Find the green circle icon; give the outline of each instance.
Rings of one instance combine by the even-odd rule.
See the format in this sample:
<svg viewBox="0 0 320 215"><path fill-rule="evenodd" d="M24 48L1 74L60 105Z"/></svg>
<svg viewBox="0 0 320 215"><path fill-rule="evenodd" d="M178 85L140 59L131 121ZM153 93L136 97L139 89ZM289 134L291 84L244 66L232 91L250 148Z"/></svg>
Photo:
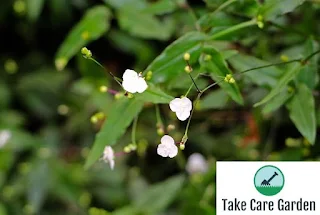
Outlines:
<svg viewBox="0 0 320 215"><path fill-rule="evenodd" d="M257 191L263 195L268 196L272 196L277 194L281 191L284 186L285 180L284 176L281 170L278 168L274 166L271 165L267 165L262 167L255 173L254 180L254 184Z"/></svg>

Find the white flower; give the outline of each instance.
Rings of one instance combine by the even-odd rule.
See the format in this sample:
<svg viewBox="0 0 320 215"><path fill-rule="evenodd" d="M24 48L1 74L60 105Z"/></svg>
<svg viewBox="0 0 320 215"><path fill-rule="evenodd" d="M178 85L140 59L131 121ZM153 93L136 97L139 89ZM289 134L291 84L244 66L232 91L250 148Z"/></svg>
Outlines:
<svg viewBox="0 0 320 215"><path fill-rule="evenodd" d="M188 159L186 166L186 169L189 174L202 173L203 173L207 172L208 168L208 166L207 162L203 156L199 153L193 153Z"/></svg>
<svg viewBox="0 0 320 215"><path fill-rule="evenodd" d="M127 69L126 69L123 75L123 80L122 85L124 89L128 92L133 93L137 93L135 92L141 93L145 91L148 87L148 86L145 80L142 76L133 70Z"/></svg>
<svg viewBox="0 0 320 215"><path fill-rule="evenodd" d="M192 102L186 97L182 97L184 98L176 98L172 100L169 104L170 109L174 112L176 113L178 119L182 121L184 121L190 116L190 112L192 109Z"/></svg>
<svg viewBox="0 0 320 215"><path fill-rule="evenodd" d="M176 145L175 144L174 140L171 136L167 135L164 135L161 139L161 144L159 144L157 148L157 152L160 156L164 157L168 157L172 158L176 156L178 153L178 149Z"/></svg>
<svg viewBox="0 0 320 215"><path fill-rule="evenodd" d="M103 155L102 159L107 163L109 163L111 169L114 169L115 162L114 159L114 152L111 146L107 146L104 148Z"/></svg>
<svg viewBox="0 0 320 215"><path fill-rule="evenodd" d="M4 130L0 131L0 148L4 147L5 145L11 137L11 132L8 130Z"/></svg>

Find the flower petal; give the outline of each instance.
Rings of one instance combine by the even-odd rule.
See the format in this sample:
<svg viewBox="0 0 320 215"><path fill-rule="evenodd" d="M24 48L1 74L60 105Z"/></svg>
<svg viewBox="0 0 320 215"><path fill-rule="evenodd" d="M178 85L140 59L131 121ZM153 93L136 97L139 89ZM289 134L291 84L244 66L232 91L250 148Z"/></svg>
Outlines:
<svg viewBox="0 0 320 215"><path fill-rule="evenodd" d="M137 79L138 77L138 73L133 70L128 69L127 68L123 74L123 80L128 80Z"/></svg>
<svg viewBox="0 0 320 215"><path fill-rule="evenodd" d="M136 82L136 91L139 93L141 93L145 91L148 87L148 86L144 78L140 77L139 76Z"/></svg>
<svg viewBox="0 0 320 215"><path fill-rule="evenodd" d="M171 145L170 149L169 150L168 156L171 158L175 157L178 153L178 147L175 145Z"/></svg>
<svg viewBox="0 0 320 215"><path fill-rule="evenodd" d="M170 100L169 106L171 110L171 111L176 112L180 110L181 103L181 99L180 98L177 98L173 99L171 102Z"/></svg>
<svg viewBox="0 0 320 215"><path fill-rule="evenodd" d="M169 153L168 150L168 148L166 144L159 144L157 148L157 154L163 157L167 157Z"/></svg>
<svg viewBox="0 0 320 215"><path fill-rule="evenodd" d="M138 80L132 79L124 79L122 83L123 88L127 91L131 93L136 93L137 91L137 86L136 81Z"/></svg>
<svg viewBox="0 0 320 215"><path fill-rule="evenodd" d="M192 109L192 103L190 99L186 97L183 97L181 100L181 106L185 109L189 111Z"/></svg>
<svg viewBox="0 0 320 215"><path fill-rule="evenodd" d="M160 139L161 143L166 145L167 144L175 144L174 139L172 137L168 135L164 135L161 139L161 141Z"/></svg>
<svg viewBox="0 0 320 215"><path fill-rule="evenodd" d="M190 115L190 111L188 110L181 110L183 111L176 112L177 118L181 121L185 121Z"/></svg>

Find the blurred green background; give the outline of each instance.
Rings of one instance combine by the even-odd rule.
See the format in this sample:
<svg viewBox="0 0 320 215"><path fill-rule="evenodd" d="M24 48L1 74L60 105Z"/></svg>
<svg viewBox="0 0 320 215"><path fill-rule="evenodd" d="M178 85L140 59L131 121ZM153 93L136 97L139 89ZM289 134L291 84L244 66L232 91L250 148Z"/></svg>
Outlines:
<svg viewBox="0 0 320 215"><path fill-rule="evenodd" d="M253 104L261 99L277 79L278 72L285 67L260 70L269 74L262 76L246 73L239 83L245 102L243 107L233 102L224 91L217 87L204 95L192 120L186 149L174 159L165 159L156 154L156 148L162 133L157 126L155 106L146 104L137 125L138 151L116 158L115 170L111 170L105 162L97 162L88 171L83 168L87 156L103 120L93 124L90 119L97 113L104 112L108 121L108 111L115 98L112 94L100 92L99 87L104 84L110 89L120 89L105 71L91 61L84 59L80 52L81 46L87 46L93 53L96 60L119 78L127 68L143 71L168 45L181 36L198 28L209 34L215 33L256 16L259 8L266 1L242 0L232 2L225 8L217 10L226 1L220 0L195 1L173 0L9 0L0 2L0 60L1 64L0 71L0 215L36 214L47 215L59 215L87 214L94 215L115 214L119 215L150 214L215 214L215 160L319 160L319 140L312 146L300 133L290 119L285 106L275 104L262 108L252 108ZM239 71L263 65L269 62L278 62L306 56L306 48L311 43L314 51L318 46L320 26L319 1L303 1L302 6L290 8L293 1L285 0L276 7L280 10L294 11L264 24L264 28L245 29L213 42L213 46L223 53L232 70ZM165 131L170 132L177 140L183 136L185 123L178 121L166 104L159 107ZM177 97L185 93L192 83L186 75L174 80L164 87L169 94ZM193 152L203 154L209 168L204 172L191 172L186 170L188 159ZM113 148L118 153L131 142L131 127ZM316 119L320 124L319 97L319 86L317 80L313 88L316 104ZM66 38L79 22L90 29L74 33L75 38ZM203 88L213 81L205 77L196 82ZM315 81L318 77L318 61L314 61ZM190 94L191 99L197 96L194 89ZM84 23L84 16L90 17Z"/></svg>

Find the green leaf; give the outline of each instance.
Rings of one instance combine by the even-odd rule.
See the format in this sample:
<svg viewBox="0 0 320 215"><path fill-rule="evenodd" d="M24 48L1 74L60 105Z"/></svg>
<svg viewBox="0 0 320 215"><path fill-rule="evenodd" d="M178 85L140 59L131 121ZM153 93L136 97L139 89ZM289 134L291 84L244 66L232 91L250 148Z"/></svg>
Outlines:
<svg viewBox="0 0 320 215"><path fill-rule="evenodd" d="M32 22L37 20L42 10L44 4L44 0L28 0L26 1L27 7L27 15L30 21L32 21Z"/></svg>
<svg viewBox="0 0 320 215"><path fill-rule="evenodd" d="M279 16L287 13L292 11L297 7L304 3L306 1L304 0L265 0L264 3L260 9L260 13L266 21L267 20L272 20L276 19Z"/></svg>
<svg viewBox="0 0 320 215"><path fill-rule="evenodd" d="M292 69L286 71L269 93L266 97L265 97L259 102L254 105L254 107L260 106L261 105L267 102L282 91L290 81L294 79L296 75L300 72L301 68L301 64L299 63L295 63L294 67L292 67Z"/></svg>
<svg viewBox="0 0 320 215"><path fill-rule="evenodd" d="M206 54L211 56L211 59L207 60L208 59L202 58L200 60L200 64L202 68L203 69L207 72L209 72L211 76L218 84L221 88L225 90L225 91L233 100L239 104L243 105L243 99L236 83L233 84L227 83L223 81L224 77L228 74L232 74L231 70L228 68L226 63L221 54L216 50L212 48L208 49L204 49Z"/></svg>
<svg viewBox="0 0 320 215"><path fill-rule="evenodd" d="M141 12L143 12L157 15L161 15L172 12L176 9L178 5L175 1L171 0L160 0L151 4L146 8Z"/></svg>
<svg viewBox="0 0 320 215"><path fill-rule="evenodd" d="M228 96L224 90L220 89L211 92L202 98L198 104L200 106L196 107L200 109L200 110L211 109L221 109L226 106L226 105L228 101Z"/></svg>
<svg viewBox="0 0 320 215"><path fill-rule="evenodd" d="M136 208L141 209L149 214L155 214L165 209L175 198L175 197L179 192L182 187L184 181L184 177L183 175L179 175L170 178L163 182L153 185L137 198L136 199L135 198L133 203Z"/></svg>
<svg viewBox="0 0 320 215"><path fill-rule="evenodd" d="M60 46L56 55L55 59L55 63L56 67L59 71L64 69L68 62L75 54L79 52L81 48L92 41L97 39L103 35L109 28L109 21L111 17L111 13L107 7L103 6L95 6L87 11L86 13L79 23L74 27L72 29L68 34L68 35L64 41Z"/></svg>
<svg viewBox="0 0 320 215"><path fill-rule="evenodd" d="M265 86L272 87L276 85L277 81L282 74L284 74L282 70L276 67L270 67L266 68L258 69L244 73L242 74L247 77L252 80L251 81L260 86ZM240 72L253 68L263 66L270 64L269 62L265 61L262 60L255 57L242 54L238 54L228 59L228 61L233 68Z"/></svg>
<svg viewBox="0 0 320 215"><path fill-rule="evenodd" d="M151 39L166 40L170 37L173 32L174 28L174 23L167 19L162 22L156 17L151 14L144 13L140 10L134 10L130 7L121 7L117 12L117 17L120 28L127 31L132 35L146 39Z"/></svg>
<svg viewBox="0 0 320 215"><path fill-rule="evenodd" d="M103 150L106 145L111 145L115 144L118 138L125 133L126 128L130 125L133 119L139 114L143 107L143 101L134 98L130 99L126 98L116 100L110 108L109 113L100 131L96 136L94 144L88 156L86 161L85 168L87 169L97 161L102 154Z"/></svg>
<svg viewBox="0 0 320 215"><path fill-rule="evenodd" d="M150 102L156 104L167 104L172 100L175 98L171 96L162 91L161 89L149 84L149 85L146 91L141 94L139 94L135 95L136 98L142 101L146 102Z"/></svg>
<svg viewBox="0 0 320 215"><path fill-rule="evenodd" d="M39 211L41 207L44 202L46 195L50 185L50 174L49 168L46 162L41 161L36 163L29 175L28 186L28 191L27 196L28 194L28 199L30 203L36 212L40 212Z"/></svg>
<svg viewBox="0 0 320 215"><path fill-rule="evenodd" d="M200 55L201 51L201 42L206 39L206 35L199 32L189 32L172 43L149 65L145 71L152 71L153 75L151 81L151 82L156 83L164 83L169 81L178 76L182 71L183 73L185 68L186 64L183 58L184 53L188 52L191 56L190 61L191 64L197 61Z"/></svg>
<svg viewBox="0 0 320 215"><path fill-rule="evenodd" d="M301 83L298 87L297 92L287 106L289 113L291 119L299 131L311 144L315 144L316 132L316 124L315 107L315 103L314 98L312 94L312 92L306 85L302 84Z"/></svg>
<svg viewBox="0 0 320 215"><path fill-rule="evenodd" d="M301 70L301 71L297 77L298 81L306 84L310 89L314 89L318 83L319 82L318 65L319 55L314 55L308 62ZM304 48L304 51L303 56L306 57L313 53L319 49L319 46L317 42L310 38L306 41Z"/></svg>
<svg viewBox="0 0 320 215"><path fill-rule="evenodd" d="M282 92L277 95L268 102L262 110L263 114L268 114L275 111L288 101L292 96L293 94L292 92L288 92L288 89L283 89Z"/></svg>

